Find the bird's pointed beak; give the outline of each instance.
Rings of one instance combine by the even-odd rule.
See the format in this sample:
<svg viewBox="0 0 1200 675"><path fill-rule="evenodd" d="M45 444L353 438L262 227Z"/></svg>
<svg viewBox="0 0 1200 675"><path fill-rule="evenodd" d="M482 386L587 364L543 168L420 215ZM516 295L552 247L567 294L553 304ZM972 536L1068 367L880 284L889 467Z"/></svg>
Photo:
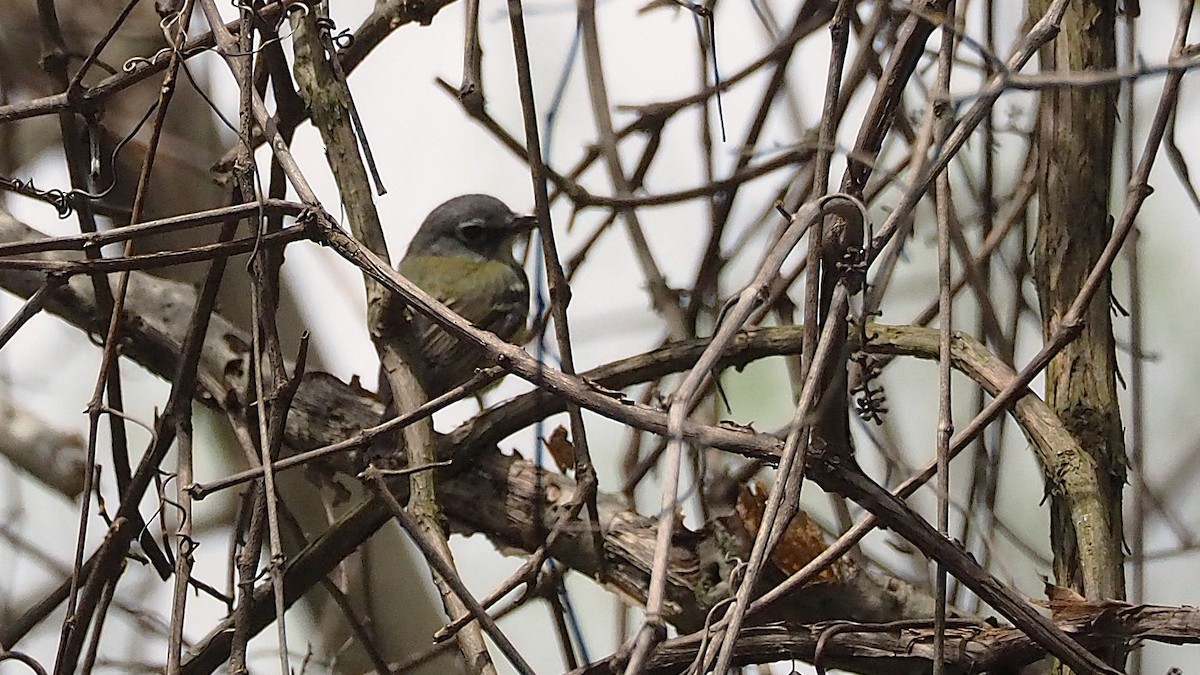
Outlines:
<svg viewBox="0 0 1200 675"><path fill-rule="evenodd" d="M511 222L511 226L514 232L523 233L531 231L537 228L538 224L538 220L536 216L532 215L520 215L514 217Z"/></svg>

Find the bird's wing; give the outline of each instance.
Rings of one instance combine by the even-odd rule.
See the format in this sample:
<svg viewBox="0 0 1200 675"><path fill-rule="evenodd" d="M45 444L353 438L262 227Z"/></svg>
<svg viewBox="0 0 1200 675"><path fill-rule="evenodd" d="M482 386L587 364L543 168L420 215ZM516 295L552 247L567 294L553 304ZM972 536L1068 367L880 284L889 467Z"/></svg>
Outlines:
<svg viewBox="0 0 1200 675"><path fill-rule="evenodd" d="M495 334L506 341L515 337L524 327L528 311L528 286L522 271L502 262L451 256L408 256L401 263L398 270L432 296L477 327ZM440 382L453 386L468 377L480 363L478 351L471 343L456 338L427 317L414 313L409 321L412 343Z"/></svg>

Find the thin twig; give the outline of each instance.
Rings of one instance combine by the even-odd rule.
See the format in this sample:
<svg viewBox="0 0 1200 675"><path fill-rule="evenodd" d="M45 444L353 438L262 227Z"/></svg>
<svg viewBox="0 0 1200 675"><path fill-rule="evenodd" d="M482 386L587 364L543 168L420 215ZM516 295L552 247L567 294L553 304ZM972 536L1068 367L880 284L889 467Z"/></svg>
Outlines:
<svg viewBox="0 0 1200 675"><path fill-rule="evenodd" d="M938 467L937 496L937 530L944 537L949 537L950 474L949 470L950 442L954 432L951 389L953 312L951 289L951 252L952 206L950 178L944 170L937 178L935 192L937 221L939 356L938 381L938 419L935 451ZM955 46L955 33L943 25L941 30L941 46L938 56L938 72L935 97L931 104L930 116L936 119L936 135L943 142L953 125L953 110L948 103ZM933 675L945 675L947 614L947 568L938 560L935 570L934 650ZM951 0L943 16L943 24L953 22L957 2Z"/></svg>
<svg viewBox="0 0 1200 675"><path fill-rule="evenodd" d="M527 39L525 31L521 0L509 0L507 5L516 62L527 148L526 160L531 171L542 251L548 281L551 304L550 310L554 319L556 343L559 351L560 366L565 374L574 375L575 368L567 310L571 296L571 290L564 274L551 221L546 169L543 160L538 128ZM603 536L595 496L598 480L588 445L588 439L581 410L577 405L568 405L568 413L571 425L575 474L580 483L581 497L591 520L594 541L601 552Z"/></svg>

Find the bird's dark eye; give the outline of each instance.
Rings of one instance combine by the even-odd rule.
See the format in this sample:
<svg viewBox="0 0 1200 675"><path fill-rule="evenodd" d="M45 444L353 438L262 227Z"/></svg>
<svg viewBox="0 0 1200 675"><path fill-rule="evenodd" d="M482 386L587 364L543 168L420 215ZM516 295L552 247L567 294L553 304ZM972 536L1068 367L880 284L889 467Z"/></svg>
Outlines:
<svg viewBox="0 0 1200 675"><path fill-rule="evenodd" d="M472 244L481 242L486 237L486 229L480 222L472 220L463 223L458 226L459 237L465 243Z"/></svg>

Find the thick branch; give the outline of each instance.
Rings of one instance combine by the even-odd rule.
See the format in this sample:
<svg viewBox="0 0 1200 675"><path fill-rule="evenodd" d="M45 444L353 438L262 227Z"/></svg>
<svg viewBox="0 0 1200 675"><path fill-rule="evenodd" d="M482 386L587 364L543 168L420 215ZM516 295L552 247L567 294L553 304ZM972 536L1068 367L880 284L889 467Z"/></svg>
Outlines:
<svg viewBox="0 0 1200 675"><path fill-rule="evenodd" d="M1055 334L1112 236L1109 202L1118 90L1116 84L1098 88L1061 87L1042 92L1041 106L1038 198L1039 212L1034 271L1045 337ZM1070 509L1056 499L1051 502L1053 548L1057 580L1094 600L1124 598L1121 495L1125 482L1124 432L1116 391L1116 355L1109 304L1109 284L1107 280L1086 311L1082 332L1049 364L1046 373L1046 400L1092 459L1072 470L1088 472L1099 488L1096 501L1083 516L1108 525L1107 545L1088 549L1077 548ZM1111 0L1073 1L1063 17L1063 31L1040 51L1042 70L1061 73L1113 69L1116 65L1115 2ZM1030 2L1031 13L1043 11L1045 0Z"/></svg>
<svg viewBox="0 0 1200 675"><path fill-rule="evenodd" d="M880 625L833 622L807 625L773 624L744 629L737 643L737 666L794 659L816 663L820 640L826 639L820 661L823 667L870 673L922 672L931 666L933 631L929 623L901 622ZM1115 641L1148 640L1172 644L1194 644L1200 641L1200 611L1195 608L1147 605L1131 606L1120 602L1086 606L1070 616L1055 616L1059 628L1090 648ZM1021 630L978 623L947 628L946 673L1010 672L1043 658L1044 654ZM676 673L694 660L700 641L696 636L663 642L649 665L649 673ZM609 672L610 660L604 659L574 672L570 675L601 675Z"/></svg>

